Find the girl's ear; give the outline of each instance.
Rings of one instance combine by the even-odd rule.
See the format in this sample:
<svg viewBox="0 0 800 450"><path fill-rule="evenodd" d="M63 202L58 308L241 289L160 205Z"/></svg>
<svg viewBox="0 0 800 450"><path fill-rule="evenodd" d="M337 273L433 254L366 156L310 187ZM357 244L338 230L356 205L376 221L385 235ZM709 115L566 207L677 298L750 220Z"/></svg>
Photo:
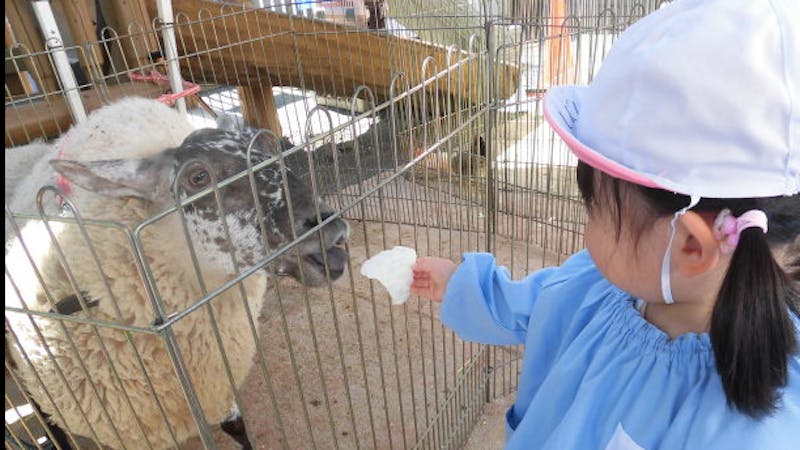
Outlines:
<svg viewBox="0 0 800 450"><path fill-rule="evenodd" d="M680 217L676 224L680 229L681 233L676 233L676 243L678 247L673 247L673 259L677 265L677 269L685 276L690 277L703 274L715 266L719 260L720 255L719 248L719 243L713 234L711 223L699 213L688 211Z"/></svg>

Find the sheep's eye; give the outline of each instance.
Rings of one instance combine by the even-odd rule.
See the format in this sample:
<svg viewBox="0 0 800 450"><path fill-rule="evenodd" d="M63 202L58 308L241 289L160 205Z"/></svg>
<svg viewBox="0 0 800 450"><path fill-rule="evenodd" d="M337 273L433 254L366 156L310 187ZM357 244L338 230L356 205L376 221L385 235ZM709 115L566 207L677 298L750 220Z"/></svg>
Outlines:
<svg viewBox="0 0 800 450"><path fill-rule="evenodd" d="M202 188L207 187L210 182L211 178L208 173L206 169L200 167L191 170L188 175L188 182L191 187L196 188Z"/></svg>

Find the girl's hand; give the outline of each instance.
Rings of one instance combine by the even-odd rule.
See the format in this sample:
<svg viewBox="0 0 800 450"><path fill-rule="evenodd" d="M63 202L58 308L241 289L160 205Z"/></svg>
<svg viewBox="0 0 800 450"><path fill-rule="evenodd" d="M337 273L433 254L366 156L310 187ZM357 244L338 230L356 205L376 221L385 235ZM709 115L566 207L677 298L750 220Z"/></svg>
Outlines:
<svg viewBox="0 0 800 450"><path fill-rule="evenodd" d="M433 257L419 257L412 267L413 275L413 280L411 286L412 293L437 302L441 301L450 278L457 268L457 264L448 259Z"/></svg>

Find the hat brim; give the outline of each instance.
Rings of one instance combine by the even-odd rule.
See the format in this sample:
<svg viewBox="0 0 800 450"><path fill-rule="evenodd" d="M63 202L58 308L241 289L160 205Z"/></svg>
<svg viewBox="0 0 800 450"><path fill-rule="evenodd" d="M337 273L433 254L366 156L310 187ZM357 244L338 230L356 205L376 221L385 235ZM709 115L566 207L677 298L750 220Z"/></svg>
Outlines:
<svg viewBox="0 0 800 450"><path fill-rule="evenodd" d="M581 161L613 177L617 178L646 187L667 189L641 173L635 171L607 157L580 141L575 134L575 125L580 115L582 97L588 88L584 86L558 86L549 88L544 98L544 115L549 124Z"/></svg>

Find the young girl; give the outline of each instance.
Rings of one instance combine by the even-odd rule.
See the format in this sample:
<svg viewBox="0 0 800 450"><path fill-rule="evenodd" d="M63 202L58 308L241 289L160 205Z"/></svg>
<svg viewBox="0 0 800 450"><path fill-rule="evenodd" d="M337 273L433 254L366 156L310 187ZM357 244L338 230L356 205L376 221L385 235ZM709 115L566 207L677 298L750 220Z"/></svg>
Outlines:
<svg viewBox="0 0 800 450"><path fill-rule="evenodd" d="M769 245L796 242L800 227L800 11L793 0L678 0L634 24L620 36L590 86L550 88L544 103L546 119L580 159L576 177L589 213L585 231L586 248L556 268L546 268L514 282L489 254L467 253L458 265L444 258L422 257L415 264L412 292L441 303L441 321L465 339L492 344L526 344L516 401L506 414L508 449L800 449L800 367L796 284L773 256ZM789 255L786 265L797 264L797 255Z"/></svg>

